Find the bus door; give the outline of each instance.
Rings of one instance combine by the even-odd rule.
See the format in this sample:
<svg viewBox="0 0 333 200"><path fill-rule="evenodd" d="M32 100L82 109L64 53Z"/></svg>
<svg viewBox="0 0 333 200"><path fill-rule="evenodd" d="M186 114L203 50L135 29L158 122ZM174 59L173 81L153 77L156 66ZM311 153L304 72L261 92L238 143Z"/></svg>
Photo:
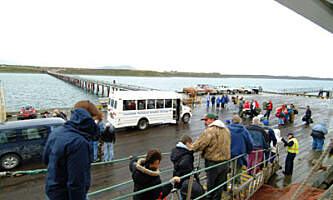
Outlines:
<svg viewBox="0 0 333 200"><path fill-rule="evenodd" d="M180 115L181 103L180 99L173 99L173 119L177 121L180 119Z"/></svg>

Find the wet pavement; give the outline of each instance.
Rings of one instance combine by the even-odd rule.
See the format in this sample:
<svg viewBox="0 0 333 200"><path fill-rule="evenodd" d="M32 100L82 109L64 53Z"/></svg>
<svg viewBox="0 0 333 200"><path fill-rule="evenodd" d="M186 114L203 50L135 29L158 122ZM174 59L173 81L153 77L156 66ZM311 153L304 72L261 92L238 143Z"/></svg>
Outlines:
<svg viewBox="0 0 333 200"><path fill-rule="evenodd" d="M329 132L331 132L333 122L329 120L329 116L333 117L333 111L329 109L330 101L316 98L292 96L287 96L267 94L256 95L244 96L247 99L257 99L260 105L265 101L272 100L274 105L274 110L282 103L289 104L293 103L298 109L300 114L296 115L294 124L289 124L288 126L280 128L282 136L286 137L287 133L291 132L295 133L296 137L299 141L300 145L300 152L295 159L294 174L292 178L285 179L281 170L272 178L271 185L282 188L283 184L300 182L305 179L312 166L312 159L320 156L311 150L312 139L310 135L311 131L311 126L307 128L301 120L305 112L305 108L308 104L311 106L314 124L323 121L327 122ZM206 112L216 112L222 120L232 119L233 114L232 105L227 109L222 110L218 109L206 108L204 103L194 106L193 112L193 116L189 124L169 125L163 125L150 127L146 130L142 131L132 128L127 129L117 132L117 141L114 148L115 154L115 159L124 158L130 155L141 155L151 148L158 148L163 152L170 152L182 135L186 134L196 139L204 129L203 122L199 120ZM0 178L0 199L23 199L28 200L45 199L45 174L39 174L35 175L28 175L17 177L12 177ZM91 171L92 179L89 193L98 190L130 180L131 176L128 167L128 161L98 166L93 166ZM90 196L89 199L111 199L117 196L123 195L132 191L133 183L96 195ZM45 168L45 166L38 161L25 164L16 170L23 170ZM161 163L161 171L172 168L172 165L169 156L164 156ZM284 161L286 156L286 152L282 144L280 144L280 164L284 167ZM273 112L270 118L271 128L277 128L277 119ZM167 180L172 177L172 172L166 173L161 176L163 180ZM331 133L329 133L328 138L332 138ZM328 145L327 139L324 147ZM246 119L245 124L250 122Z"/></svg>

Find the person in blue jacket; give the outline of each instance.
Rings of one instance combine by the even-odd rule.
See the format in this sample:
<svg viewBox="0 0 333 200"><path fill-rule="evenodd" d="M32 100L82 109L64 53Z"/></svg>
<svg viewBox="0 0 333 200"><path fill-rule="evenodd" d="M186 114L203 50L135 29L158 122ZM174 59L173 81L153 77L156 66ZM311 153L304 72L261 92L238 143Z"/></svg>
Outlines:
<svg viewBox="0 0 333 200"><path fill-rule="evenodd" d="M219 108L220 106L221 100L222 99L218 96L216 100L216 107Z"/></svg>
<svg viewBox="0 0 333 200"><path fill-rule="evenodd" d="M207 103L206 104L207 108L209 108L210 101L210 97L211 96L207 95L206 100Z"/></svg>
<svg viewBox="0 0 333 200"><path fill-rule="evenodd" d="M247 156L246 154L250 154L252 153L253 147L253 141L251 136L247 129L241 124L242 120L241 119L238 115L234 115L232 119L232 125L231 123L228 127L231 133L231 158L233 158L239 155L244 154L245 154L245 155L237 159L237 163L236 174L240 173L243 166L247 167L248 163ZM236 183L237 183L241 182L239 181L240 177L239 177L235 179Z"/></svg>
<svg viewBox="0 0 333 200"><path fill-rule="evenodd" d="M313 139L312 148L314 150L316 150L316 148L318 152L322 152L323 150L323 148L325 136L327 133L326 124L327 123L323 122L322 123L314 125L312 129L312 131L311 135Z"/></svg>
<svg viewBox="0 0 333 200"><path fill-rule="evenodd" d="M89 142L91 140L99 134L99 130L94 120L94 118L98 120L101 115L95 105L89 101L80 101L74 105L74 108L71 113L71 118L63 125L57 128L49 135L43 154L43 162L47 165L46 188L46 199L55 200L86 200L88 191L90 186L90 166L93 160L92 155L93 150Z"/></svg>

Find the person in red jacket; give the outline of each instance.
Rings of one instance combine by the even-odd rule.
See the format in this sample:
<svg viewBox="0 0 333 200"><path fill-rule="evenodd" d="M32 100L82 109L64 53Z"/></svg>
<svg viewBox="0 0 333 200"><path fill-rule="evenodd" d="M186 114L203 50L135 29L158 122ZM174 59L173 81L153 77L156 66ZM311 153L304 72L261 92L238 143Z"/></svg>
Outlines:
<svg viewBox="0 0 333 200"><path fill-rule="evenodd" d="M271 112L273 108L273 105L271 100L270 100L267 106L266 112L264 116L265 118L266 116L268 121L269 121L269 117Z"/></svg>

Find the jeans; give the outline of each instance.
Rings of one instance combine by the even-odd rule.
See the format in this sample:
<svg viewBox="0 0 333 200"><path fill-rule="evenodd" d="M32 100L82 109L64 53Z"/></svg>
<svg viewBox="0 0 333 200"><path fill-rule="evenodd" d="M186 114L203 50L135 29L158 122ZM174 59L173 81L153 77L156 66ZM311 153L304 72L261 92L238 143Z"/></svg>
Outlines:
<svg viewBox="0 0 333 200"><path fill-rule="evenodd" d="M104 142L104 161L111 161L113 158L113 143L111 142Z"/></svg>
<svg viewBox="0 0 333 200"><path fill-rule="evenodd" d="M90 141L90 145L93 150L93 160L95 161L97 159L98 155L98 141Z"/></svg>
<svg viewBox="0 0 333 200"><path fill-rule="evenodd" d="M228 165L229 164L225 164L208 170L206 170L207 180L207 191L209 191L219 186L226 181L227 181ZM226 190L227 183L222 187L221 187L208 195L207 198L207 199L214 200L219 200L221 199L221 195L223 191L223 189ZM210 161L205 159L205 168L221 163L222 162L216 162Z"/></svg>
<svg viewBox="0 0 333 200"><path fill-rule="evenodd" d="M94 160L97 160L98 156L98 141L93 141L93 146L94 156Z"/></svg>
<svg viewBox="0 0 333 200"><path fill-rule="evenodd" d="M296 156L296 155L297 154L293 153L288 152L285 163L285 174L290 175L292 175L293 171L293 162Z"/></svg>
<svg viewBox="0 0 333 200"><path fill-rule="evenodd" d="M313 138L312 149L317 149L318 152L322 152L323 150L324 139L320 139L315 137L311 137Z"/></svg>

